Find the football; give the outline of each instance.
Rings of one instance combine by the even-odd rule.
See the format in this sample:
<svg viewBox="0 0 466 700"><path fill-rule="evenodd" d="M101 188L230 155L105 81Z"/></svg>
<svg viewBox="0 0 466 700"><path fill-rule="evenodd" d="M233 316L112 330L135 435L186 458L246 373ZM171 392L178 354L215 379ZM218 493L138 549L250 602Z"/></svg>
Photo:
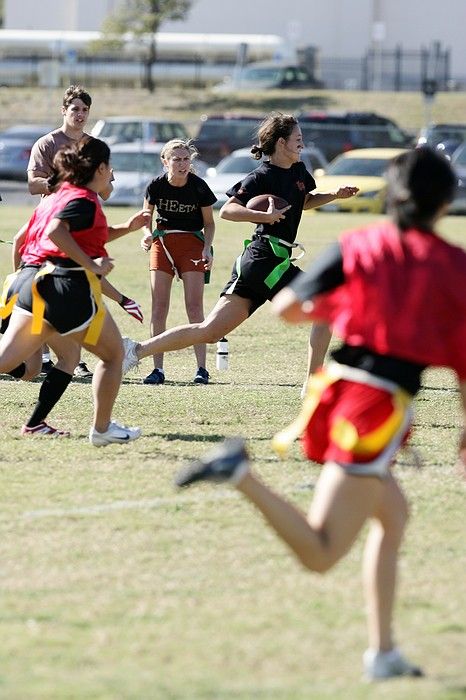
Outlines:
<svg viewBox="0 0 466 700"><path fill-rule="evenodd" d="M248 209L257 211L266 212L269 207L269 197L273 198L274 202L275 209L279 210L284 208L288 206L288 202L281 197L275 195L267 194L262 194L254 197L249 200L246 205Z"/></svg>

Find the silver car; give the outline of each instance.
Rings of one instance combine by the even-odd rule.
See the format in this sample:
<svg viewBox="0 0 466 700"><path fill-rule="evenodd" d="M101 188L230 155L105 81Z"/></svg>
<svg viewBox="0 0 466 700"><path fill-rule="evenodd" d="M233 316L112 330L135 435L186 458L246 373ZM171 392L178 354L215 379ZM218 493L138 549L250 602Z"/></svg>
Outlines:
<svg viewBox="0 0 466 700"><path fill-rule="evenodd" d="M147 186L151 180L161 174L163 170L160 154L163 144L157 144L142 142L117 144L111 147L111 164L114 172L113 191L110 197L106 202L107 205L122 206L132 206L141 207ZM201 161L196 159L193 164L194 170L201 177L206 173L207 165Z"/></svg>

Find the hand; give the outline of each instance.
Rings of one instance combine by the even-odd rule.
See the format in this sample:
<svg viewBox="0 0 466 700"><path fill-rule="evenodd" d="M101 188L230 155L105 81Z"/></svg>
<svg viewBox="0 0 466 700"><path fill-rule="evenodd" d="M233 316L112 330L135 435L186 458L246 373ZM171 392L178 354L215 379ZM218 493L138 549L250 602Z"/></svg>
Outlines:
<svg viewBox="0 0 466 700"><path fill-rule="evenodd" d="M148 232L141 238L140 245L143 250L147 252L150 250L152 243L152 233Z"/></svg>
<svg viewBox="0 0 466 700"><path fill-rule="evenodd" d="M358 187L348 186L344 186L339 188L339 189L336 193L335 198L340 199L346 199L356 195L359 190L359 188Z"/></svg>
<svg viewBox="0 0 466 700"><path fill-rule="evenodd" d="M204 269L207 271L212 269L213 261L213 255L212 255L210 246L208 247L203 249L202 254L202 260L204 263Z"/></svg>
<svg viewBox="0 0 466 700"><path fill-rule="evenodd" d="M269 206L266 213L269 217L268 224L274 224L279 221L283 219L285 212L289 210L291 205L289 205L281 209L275 209L274 201L272 197L269 197Z"/></svg>
<svg viewBox="0 0 466 700"><path fill-rule="evenodd" d="M122 308L131 316L142 323L144 318L142 310L139 304L135 301L129 298L122 294L122 299L119 303Z"/></svg>
<svg viewBox="0 0 466 700"><path fill-rule="evenodd" d="M129 219L127 223L128 231L134 231L139 229L150 224L151 212L147 210L140 210Z"/></svg>
<svg viewBox="0 0 466 700"><path fill-rule="evenodd" d="M100 257L102 258L97 258L93 260L93 264L91 270L93 272L98 275L107 276L111 271L114 268L113 259L108 257Z"/></svg>

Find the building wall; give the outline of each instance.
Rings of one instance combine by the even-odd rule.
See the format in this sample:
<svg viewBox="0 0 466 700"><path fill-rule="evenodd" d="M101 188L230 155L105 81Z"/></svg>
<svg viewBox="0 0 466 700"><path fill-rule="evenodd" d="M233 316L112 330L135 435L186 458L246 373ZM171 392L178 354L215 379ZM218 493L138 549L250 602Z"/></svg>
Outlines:
<svg viewBox="0 0 466 700"><path fill-rule="evenodd" d="M380 47L392 49L401 44L405 50L428 46L435 41L440 41L444 48L451 48L452 75L466 77L466 42L464 38L464 27L466 23L466 0L450 0L444 5L434 0L312 0L236 0L194 0L186 21L166 22L162 27L163 31L214 33L256 33L277 34L286 38L294 45L316 45L326 57L361 57L372 43L374 18L383 23L384 37ZM21 0L5 0L5 29L43 29L98 30L107 13L111 12L121 0Z"/></svg>

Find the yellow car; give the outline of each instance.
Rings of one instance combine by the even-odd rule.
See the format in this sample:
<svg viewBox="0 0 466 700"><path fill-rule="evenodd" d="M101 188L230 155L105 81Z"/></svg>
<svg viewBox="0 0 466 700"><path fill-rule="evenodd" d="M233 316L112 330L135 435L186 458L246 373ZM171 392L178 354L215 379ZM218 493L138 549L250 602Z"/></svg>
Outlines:
<svg viewBox="0 0 466 700"><path fill-rule="evenodd" d="M319 208L323 211L368 212L378 214L385 212L386 189L387 185L385 175L388 164L395 157L408 149L388 148L368 148L351 150L336 157L325 170L314 170L314 176L318 192L336 191L344 185L359 187L359 192L355 196L348 199L338 199Z"/></svg>

